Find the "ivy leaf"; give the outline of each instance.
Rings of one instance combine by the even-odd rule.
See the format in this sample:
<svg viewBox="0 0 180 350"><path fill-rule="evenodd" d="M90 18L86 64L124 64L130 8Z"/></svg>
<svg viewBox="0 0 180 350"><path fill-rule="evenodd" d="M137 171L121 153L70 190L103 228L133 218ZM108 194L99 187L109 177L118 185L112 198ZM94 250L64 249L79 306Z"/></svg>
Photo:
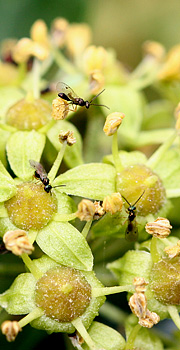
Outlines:
<svg viewBox="0 0 180 350"><path fill-rule="evenodd" d="M17 190L16 186L14 181L7 171L3 165L1 161L0 162L0 202L3 202L9 199L15 195Z"/></svg>
<svg viewBox="0 0 180 350"><path fill-rule="evenodd" d="M7 143L7 154L10 165L15 175L25 181L26 181L31 177L34 172L29 163L30 158L31 159L39 161L44 148L45 142L45 135L39 133L33 130L31 131L18 131L11 135Z"/></svg>
<svg viewBox="0 0 180 350"><path fill-rule="evenodd" d="M73 131L76 142L73 146L67 146L65 152L64 156L64 160L70 169L71 168L72 168L79 165L83 163L82 154L82 141L81 136L76 127L72 124L71 123L64 120L60 120L62 121L58 121L48 132L47 135L50 141L58 152L61 149L62 145L59 141L59 133L62 131L66 132L67 131Z"/></svg>
<svg viewBox="0 0 180 350"><path fill-rule="evenodd" d="M63 192L69 194L92 199L103 200L105 196L109 195L111 193L115 192L115 180L116 172L114 167L110 165L106 164L98 163L91 163L89 164L85 164L81 165L69 170L57 177L53 183L53 186L61 185L64 184Z"/></svg>
<svg viewBox="0 0 180 350"><path fill-rule="evenodd" d="M44 252L58 263L78 269L86 271L92 270L93 262L93 256L85 238L83 236L75 227L68 223L60 223L52 222L40 231L37 237L37 243Z"/></svg>
<svg viewBox="0 0 180 350"><path fill-rule="evenodd" d="M10 135L10 132L2 129L0 127L0 159L6 167L7 163L6 154L6 144L8 139Z"/></svg>
<svg viewBox="0 0 180 350"><path fill-rule="evenodd" d="M108 350L123 350L125 346L125 341L123 337L122 337L120 333L108 326L94 321L88 330L88 332L90 336L99 349L100 348ZM90 350L89 346L87 344L83 344L82 347L85 350Z"/></svg>

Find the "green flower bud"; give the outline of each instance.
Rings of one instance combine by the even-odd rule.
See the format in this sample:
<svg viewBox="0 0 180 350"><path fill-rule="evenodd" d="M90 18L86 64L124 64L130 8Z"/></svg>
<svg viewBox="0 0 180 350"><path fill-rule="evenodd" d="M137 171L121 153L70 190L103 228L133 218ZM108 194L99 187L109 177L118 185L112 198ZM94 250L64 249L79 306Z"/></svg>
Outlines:
<svg viewBox="0 0 180 350"><path fill-rule="evenodd" d="M62 322L69 322L75 319L79 316L82 315L89 304L91 299L91 287L85 278L83 274L79 271L69 267L65 267L61 266L56 268L51 269L39 279L36 285L35 300L36 304L44 310L46 316L50 317L57 321Z"/></svg>
<svg viewBox="0 0 180 350"><path fill-rule="evenodd" d="M6 117L6 123L20 130L30 130L34 129L36 130L40 128L50 121L51 119L51 107L45 100L41 99L34 100L22 99L11 107L7 112Z"/></svg>
<svg viewBox="0 0 180 350"><path fill-rule="evenodd" d="M132 204L136 202L138 198L142 195L141 199L137 204L137 214L144 216L150 214L154 214L158 212L164 204L166 200L165 191L162 182L158 176L149 168L144 165L131 165L123 170L122 172L117 175L117 180L116 189ZM145 191L143 195L141 194Z"/></svg>
<svg viewBox="0 0 180 350"><path fill-rule="evenodd" d="M35 229L39 230L47 224L50 220L53 214L53 213L57 211L57 201L55 196L52 192L52 195L44 190L44 186L41 184L27 182L17 186L18 189L16 195L7 201L5 202L5 206L8 212L9 217L15 226L24 230Z"/></svg>

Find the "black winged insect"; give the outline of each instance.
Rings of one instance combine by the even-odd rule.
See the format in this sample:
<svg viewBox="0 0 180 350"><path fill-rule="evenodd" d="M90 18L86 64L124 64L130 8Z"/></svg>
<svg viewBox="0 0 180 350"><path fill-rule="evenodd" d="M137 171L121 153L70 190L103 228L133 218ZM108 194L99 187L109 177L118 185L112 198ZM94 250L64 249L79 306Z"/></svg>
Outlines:
<svg viewBox="0 0 180 350"><path fill-rule="evenodd" d="M127 210L128 210L128 223L125 235L125 238L129 241L136 241L138 238L138 228L136 220L136 205L141 198L144 194L145 190L143 192L138 198L132 206L127 199L122 195L122 198L126 201L129 206Z"/></svg>
<svg viewBox="0 0 180 350"><path fill-rule="evenodd" d="M58 93L58 96L64 100L69 102L69 104L73 104L72 105L84 107L85 106L88 110L91 105L97 106L101 106L109 109L110 108L105 105L92 103L99 95L105 91L105 89L104 89L90 100L90 101L85 100L77 95L73 90L73 89L63 82L59 82L57 85L56 89Z"/></svg>
<svg viewBox="0 0 180 350"><path fill-rule="evenodd" d="M33 160L29 160L30 165L35 169L35 175L34 173L35 178L40 180L43 184L44 186L44 190L48 193L50 192L52 188L61 187L66 185L64 185L54 186L54 187L50 185L48 175L46 172L44 168L40 163Z"/></svg>

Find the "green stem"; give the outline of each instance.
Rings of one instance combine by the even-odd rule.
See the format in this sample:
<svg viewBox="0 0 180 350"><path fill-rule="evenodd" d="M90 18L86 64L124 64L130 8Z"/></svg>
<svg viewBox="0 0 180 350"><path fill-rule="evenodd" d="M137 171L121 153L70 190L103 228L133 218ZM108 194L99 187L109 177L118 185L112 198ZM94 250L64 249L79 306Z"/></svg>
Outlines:
<svg viewBox="0 0 180 350"><path fill-rule="evenodd" d="M52 183L52 182L55 178L61 163L64 155L67 143L65 140L59 152L58 153L58 154L54 163L49 173L48 172L48 177L51 183Z"/></svg>
<svg viewBox="0 0 180 350"><path fill-rule="evenodd" d="M134 349L134 342L136 338L137 334L141 328L141 327L138 323L132 330L130 334L126 343L126 345L125 350L129 350Z"/></svg>
<svg viewBox="0 0 180 350"><path fill-rule="evenodd" d="M124 323L124 322L128 315L128 313L126 313L120 309L116 306L106 301L101 307L100 310L100 315L106 318L110 321L114 323L121 324L119 323Z"/></svg>
<svg viewBox="0 0 180 350"><path fill-rule="evenodd" d="M124 292L129 292L133 293L134 291L134 287L131 285L127 285L123 286L119 286L107 287L100 288L102 287L92 288L92 298L95 298L101 296L113 294Z"/></svg>
<svg viewBox="0 0 180 350"><path fill-rule="evenodd" d="M44 311L40 308L38 307L34 309L34 310L24 317L19 321L19 325L21 328L25 326L32 321L37 318L38 318L44 314Z"/></svg>
<svg viewBox="0 0 180 350"><path fill-rule="evenodd" d="M21 84L21 82L25 79L27 71L27 62L23 62L19 64L18 67L18 75L16 83L17 85Z"/></svg>
<svg viewBox="0 0 180 350"><path fill-rule="evenodd" d="M38 269L30 258L27 254L23 253L21 256L22 259L26 266L32 274L36 280L40 279L42 277L43 273Z"/></svg>
<svg viewBox="0 0 180 350"><path fill-rule="evenodd" d="M80 318L78 316L78 318L74 320L71 322L73 325L77 330L88 346L89 346L90 350L97 350L96 346L92 339L88 333L82 322Z"/></svg>
<svg viewBox="0 0 180 350"><path fill-rule="evenodd" d="M38 99L40 96L40 75L41 63L39 59L35 58L34 58L32 70L33 76L33 93L34 99Z"/></svg>
<svg viewBox="0 0 180 350"><path fill-rule="evenodd" d="M169 305L168 307L167 305L167 309L171 318L176 326L177 326L177 327L180 331L180 317L176 306L173 306Z"/></svg>
<svg viewBox="0 0 180 350"><path fill-rule="evenodd" d="M154 237L152 237L151 241L151 245L150 250L152 259L154 263L157 263L160 259L161 261L161 256L158 251L157 246L158 238Z"/></svg>
<svg viewBox="0 0 180 350"><path fill-rule="evenodd" d="M64 221L62 222L66 221L70 221L75 219L76 217L76 213L68 214L62 214L56 213L55 215L54 213L53 220L58 221Z"/></svg>
<svg viewBox="0 0 180 350"><path fill-rule="evenodd" d="M53 49L52 47L52 51L51 51L53 55L55 61L60 68L64 71L69 74L71 74L71 75L76 73L76 71L74 67L70 62L70 61L66 59L64 55L58 50L55 48Z"/></svg>
<svg viewBox="0 0 180 350"><path fill-rule="evenodd" d="M176 137L177 137L177 133L175 132L158 148L156 152L155 151L151 157L150 157L146 163L146 165L152 169L154 169L157 165L162 159L165 155L166 152L170 147L173 143Z"/></svg>
<svg viewBox="0 0 180 350"><path fill-rule="evenodd" d="M84 237L86 238L89 232L92 222L92 220L91 220L87 222L86 223L83 228L82 232L81 232Z"/></svg>
<svg viewBox="0 0 180 350"><path fill-rule="evenodd" d="M123 169L123 167L119 156L118 147L118 142L117 131L113 134L112 147L112 152L114 163L117 173L120 173Z"/></svg>

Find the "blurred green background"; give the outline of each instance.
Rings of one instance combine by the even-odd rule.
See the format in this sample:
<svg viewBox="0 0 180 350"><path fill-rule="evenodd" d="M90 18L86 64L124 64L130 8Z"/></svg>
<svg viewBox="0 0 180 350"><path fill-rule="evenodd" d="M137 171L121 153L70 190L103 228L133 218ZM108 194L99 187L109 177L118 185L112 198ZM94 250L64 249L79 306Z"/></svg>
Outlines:
<svg viewBox="0 0 180 350"><path fill-rule="evenodd" d="M28 36L30 27L37 18L43 18L49 26L54 18L58 16L66 17L71 22L86 22L92 27L93 33L93 43L107 47L113 47L117 52L118 58L128 66L133 67L140 61L141 55L141 45L146 40L156 40L161 42L168 48L169 48L180 41L180 23L179 19L180 9L180 0L90 0L5 0L0 0L0 40L9 37L17 37Z"/></svg>

